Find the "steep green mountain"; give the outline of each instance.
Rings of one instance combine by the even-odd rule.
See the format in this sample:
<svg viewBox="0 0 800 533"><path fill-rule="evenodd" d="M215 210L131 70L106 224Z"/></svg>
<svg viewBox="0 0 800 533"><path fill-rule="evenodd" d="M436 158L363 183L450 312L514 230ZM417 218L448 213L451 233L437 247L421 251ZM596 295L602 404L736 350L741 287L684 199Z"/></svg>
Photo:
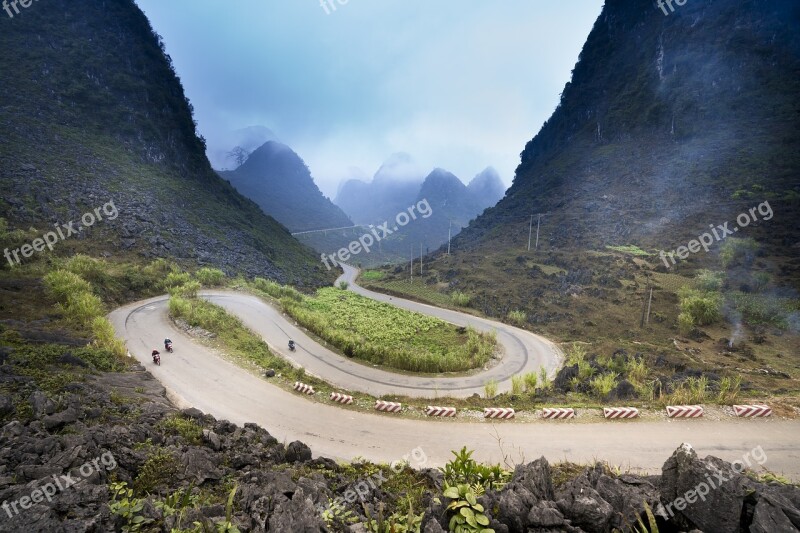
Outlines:
<svg viewBox="0 0 800 533"><path fill-rule="evenodd" d="M167 257L189 264L212 264L227 271L266 276L303 286L317 285L328 280L311 251L292 238L286 229L214 174L205 155L205 141L197 135L192 110L159 36L132 0L110 0L102 2L56 0L35 3L12 18L3 18L0 34L0 58L4 95L0 111L0 162L2 199L0 213L12 228L34 226L40 234L54 224L80 220L82 215L113 201L120 215L96 224L56 245L53 253L65 255L78 250L115 256Z"/></svg>
<svg viewBox="0 0 800 533"><path fill-rule="evenodd" d="M320 192L303 160L289 146L273 141L269 141L251 153L245 162L234 171L220 171L220 176L229 181L238 191L258 204L263 210L294 232L351 226L352 222L345 213Z"/></svg>
<svg viewBox="0 0 800 533"><path fill-rule="evenodd" d="M496 206L487 210L454 239L449 257L441 249L433 255L417 288L408 290L416 297L440 302L442 293L463 292L471 297L470 306L487 315L505 318L562 341L583 341L594 354L637 353L655 376L677 372L737 373L771 390L798 390L796 353L800 345L800 226L800 6L791 0L688 2L665 13L651 0L608 0L585 44L556 110L523 150L512 187ZM595 363L592 371L624 376L621 367ZM405 272L376 284L397 291Z"/></svg>

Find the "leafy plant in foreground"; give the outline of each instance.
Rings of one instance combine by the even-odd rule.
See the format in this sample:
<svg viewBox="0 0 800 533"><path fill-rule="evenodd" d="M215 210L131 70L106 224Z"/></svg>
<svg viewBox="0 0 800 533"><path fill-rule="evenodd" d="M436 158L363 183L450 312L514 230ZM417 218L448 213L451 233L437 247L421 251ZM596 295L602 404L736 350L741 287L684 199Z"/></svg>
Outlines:
<svg viewBox="0 0 800 533"><path fill-rule="evenodd" d="M452 500L447 507L448 512L453 513L450 519L449 526L450 533L469 533L473 532L482 533L494 533L493 529L486 527L491 522L484 512L483 506L477 502L477 495L473 488L466 484L460 484L460 485L448 487L444 492L444 496Z"/></svg>

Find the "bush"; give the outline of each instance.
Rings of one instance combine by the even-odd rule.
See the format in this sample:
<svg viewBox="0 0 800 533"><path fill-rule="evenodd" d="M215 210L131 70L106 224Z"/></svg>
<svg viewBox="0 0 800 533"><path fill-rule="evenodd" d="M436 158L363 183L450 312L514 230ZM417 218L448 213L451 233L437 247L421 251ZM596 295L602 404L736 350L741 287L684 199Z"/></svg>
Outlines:
<svg viewBox="0 0 800 533"><path fill-rule="evenodd" d="M518 396L522 394L524 391L525 384L524 380L524 376L512 376L512 389L511 391L512 395Z"/></svg>
<svg viewBox="0 0 800 533"><path fill-rule="evenodd" d="M198 291L202 288L200 282L191 280L179 286L172 287L168 290L171 296L177 296L185 298L193 299L197 298Z"/></svg>
<svg viewBox="0 0 800 533"><path fill-rule="evenodd" d="M95 318L104 316L105 312L102 302L98 297L89 292L81 292L68 297L66 303L60 303L56 305L63 313L66 320L75 327L86 329L91 329Z"/></svg>
<svg viewBox="0 0 800 533"><path fill-rule="evenodd" d="M465 293L460 291L454 291L450 296L452 303L458 306L464 307L468 306L471 301L471 297Z"/></svg>
<svg viewBox="0 0 800 533"><path fill-rule="evenodd" d="M137 494L144 495L152 493L160 487L170 486L180 471L178 460L172 454L167 451L162 449L158 449L147 458L138 473L134 481L134 489Z"/></svg>
<svg viewBox="0 0 800 533"><path fill-rule="evenodd" d="M214 268L209 268L205 267L195 272L195 277L199 283L206 287L217 287L223 284L225 277L224 271Z"/></svg>
<svg viewBox="0 0 800 533"><path fill-rule="evenodd" d="M608 396L609 393L616 387L618 374L611 372L597 376L590 381L590 387L593 393L598 397L602 399Z"/></svg>
<svg viewBox="0 0 800 533"><path fill-rule="evenodd" d="M703 269L698 272L695 277L696 280L700 289L704 291L716 292L721 290L725 276L725 272L714 271Z"/></svg>
<svg viewBox="0 0 800 533"><path fill-rule="evenodd" d="M202 433L203 427L192 419L186 418L180 415L174 415L162 421L158 426L170 433L180 435L188 444L195 445L201 444L202 440Z"/></svg>
<svg viewBox="0 0 800 533"><path fill-rule="evenodd" d="M527 391L532 392L536 389L538 381L538 377L537 373L533 372L529 372L524 375L524 379Z"/></svg>
<svg viewBox="0 0 800 533"><path fill-rule="evenodd" d="M123 341L117 337L114 328L107 318L103 316L98 316L93 319L92 324L92 334L95 340L93 344L98 348L109 351L116 357L122 358L127 355L127 350ZM104 370L111 370L109 369L101 369Z"/></svg>
<svg viewBox="0 0 800 533"><path fill-rule="evenodd" d="M678 315L678 327L681 334L685 335L689 335L693 330L695 326L695 322L692 316L688 313L683 312Z"/></svg>
<svg viewBox="0 0 800 533"><path fill-rule="evenodd" d="M527 320L527 316L525 312L520 310L513 310L508 313L507 317L510 322L515 325L519 326L523 326Z"/></svg>
<svg viewBox="0 0 800 533"><path fill-rule="evenodd" d="M683 289L679 292L681 313L685 313L691 316L694 324L699 325L708 325L717 322L721 317L721 298L718 293L710 292L704 292L688 289Z"/></svg>
<svg viewBox="0 0 800 533"><path fill-rule="evenodd" d="M184 272L170 272L166 277L162 285L167 289L179 286L184 285L191 281L191 277L188 273Z"/></svg>
<svg viewBox="0 0 800 533"><path fill-rule="evenodd" d="M105 283L108 277L108 266L105 261L90 257L83 254L78 254L68 259L64 264L64 269L77 275L88 282L101 285Z"/></svg>
<svg viewBox="0 0 800 533"><path fill-rule="evenodd" d="M272 297L277 299L288 298L300 302L303 300L303 295L295 289L291 287L281 285L271 280L267 280L263 278L258 277L253 280L252 285L255 289L265 293Z"/></svg>
<svg viewBox="0 0 800 533"><path fill-rule="evenodd" d="M71 295L82 293L91 293L92 289L90 284L75 273L65 270L57 270L49 273L44 277L44 281L47 292L59 303L66 303L68 299Z"/></svg>
<svg viewBox="0 0 800 533"><path fill-rule="evenodd" d="M349 283L346 281L342 281L338 284L338 288L342 290L347 290L349 286Z"/></svg>
<svg viewBox="0 0 800 533"><path fill-rule="evenodd" d="M497 394L498 388L498 382L493 379L487 382L484 386L485 397L488 399L494 398Z"/></svg>

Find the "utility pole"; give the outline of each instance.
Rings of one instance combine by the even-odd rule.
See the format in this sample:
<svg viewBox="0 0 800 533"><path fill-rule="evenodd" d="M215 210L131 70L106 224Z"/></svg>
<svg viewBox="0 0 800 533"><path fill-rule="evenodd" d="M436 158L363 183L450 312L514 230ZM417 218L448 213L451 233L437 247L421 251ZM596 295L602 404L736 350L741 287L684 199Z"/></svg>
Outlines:
<svg viewBox="0 0 800 533"><path fill-rule="evenodd" d="M647 298L646 295L643 301L643 305L640 323L640 328L643 328L645 323L645 316L648 306Z"/></svg>
<svg viewBox="0 0 800 533"><path fill-rule="evenodd" d="M410 270L410 280L413 285L413 243L411 246L411 251Z"/></svg>
<svg viewBox="0 0 800 533"><path fill-rule="evenodd" d="M531 246L532 226L533 215L530 216L529 229L529 237L528 242L527 251L530 251Z"/></svg>
<svg viewBox="0 0 800 533"><path fill-rule="evenodd" d="M537 224L536 243L536 249L538 250L539 235L541 216L543 215L539 214L538 217Z"/></svg>
<svg viewBox="0 0 800 533"><path fill-rule="evenodd" d="M448 245L447 254L449 257L450 253L451 233L451 230L452 220L449 220L448 237Z"/></svg>
<svg viewBox="0 0 800 533"><path fill-rule="evenodd" d="M420 242L420 278L423 274L423 253L422 249L423 247L422 242Z"/></svg>
<svg viewBox="0 0 800 533"><path fill-rule="evenodd" d="M653 288L651 285L650 290L649 299L648 301L646 319L644 323L649 324L649 317L651 309L652 298L653 292Z"/></svg>

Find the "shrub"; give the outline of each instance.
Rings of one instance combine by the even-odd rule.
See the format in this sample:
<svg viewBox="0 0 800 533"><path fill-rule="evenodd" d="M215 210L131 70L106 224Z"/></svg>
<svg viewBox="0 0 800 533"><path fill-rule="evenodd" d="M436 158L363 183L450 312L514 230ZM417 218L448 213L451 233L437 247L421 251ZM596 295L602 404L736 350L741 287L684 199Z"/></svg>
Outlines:
<svg viewBox="0 0 800 533"><path fill-rule="evenodd" d="M195 273L195 277L200 284L207 287L216 287L222 285L226 276L223 271L218 269L205 267L200 269Z"/></svg>
<svg viewBox="0 0 800 533"><path fill-rule="evenodd" d="M542 364L539 371L539 379L541 384L540 388L544 391L549 390L551 385L550 381L546 367Z"/></svg>
<svg viewBox="0 0 800 533"><path fill-rule="evenodd" d="M163 286L167 289L183 285L191 281L191 277L188 273L184 272L170 272L166 277L163 282Z"/></svg>
<svg viewBox="0 0 800 533"><path fill-rule="evenodd" d="M171 296L177 296L185 298L193 299L197 298L198 291L201 289L201 284L197 281L191 280L181 285L168 288Z"/></svg>
<svg viewBox="0 0 800 533"><path fill-rule="evenodd" d="M688 313L683 312L678 315L678 327L681 334L686 335L690 334L695 327L695 323L693 317Z"/></svg>
<svg viewBox="0 0 800 533"><path fill-rule="evenodd" d="M81 293L91 293L92 289L90 284L75 273L65 270L57 270L49 273L44 277L44 281L47 292L59 303L66 303L70 295Z"/></svg>
<svg viewBox="0 0 800 533"><path fill-rule="evenodd" d="M706 291L715 292L721 290L725 276L725 272L706 270L708 269L703 269L696 274L695 278L700 289Z"/></svg>
<svg viewBox="0 0 800 533"><path fill-rule="evenodd" d="M175 415L163 420L158 426L170 433L179 435L190 444L195 445L201 444L202 440L202 426L193 420L179 415Z"/></svg>
<svg viewBox="0 0 800 533"><path fill-rule="evenodd" d="M271 280L267 280L263 278L258 277L253 280L252 286L256 289L263 292L276 299L288 298L300 302L303 300L303 295L295 289L291 287L281 285Z"/></svg>
<svg viewBox="0 0 800 533"><path fill-rule="evenodd" d="M459 291L454 291L450 296L452 303L458 306L463 307L468 306L471 300L471 296L463 292Z"/></svg>
<svg viewBox="0 0 800 533"><path fill-rule="evenodd" d="M572 366L570 365L578 364L585 361L587 353L586 349L580 344L576 342L572 344L566 355L566 364Z"/></svg>
<svg viewBox="0 0 800 533"><path fill-rule="evenodd" d="M521 395L524 391L524 387L525 385L523 376L519 375L520 376L512 376L511 380L512 382L512 388L511 393L516 396Z"/></svg>
<svg viewBox="0 0 800 533"><path fill-rule="evenodd" d="M64 264L64 269L77 275L88 282L98 284L103 284L107 279L108 266L106 262L83 254L78 254L68 259Z"/></svg>
<svg viewBox="0 0 800 533"><path fill-rule="evenodd" d="M710 292L703 292L684 288L679 292L681 313L685 313L692 317L694 324L699 325L708 325L718 321L721 317L721 298L718 293Z"/></svg>
<svg viewBox="0 0 800 533"><path fill-rule="evenodd" d="M515 325L519 326L523 326L527 320L527 316L525 312L520 310L513 310L508 313L507 317L510 322Z"/></svg>
<svg viewBox="0 0 800 533"><path fill-rule="evenodd" d="M534 372L529 372L524 375L524 379L527 390L531 392L535 391L538 381L538 375Z"/></svg>
<svg viewBox="0 0 800 533"><path fill-rule="evenodd" d="M147 458L138 473L134 481L134 488L137 494L146 494L154 492L158 488L164 486L168 486L172 483L179 472L179 463L175 457L167 451L162 449L158 449Z"/></svg>
<svg viewBox="0 0 800 533"><path fill-rule="evenodd" d="M349 283L346 281L342 281L338 284L338 288L342 290L347 290L349 286Z"/></svg>
<svg viewBox="0 0 800 533"><path fill-rule="evenodd" d="M127 350L123 341L117 337L114 328L108 319L104 316L98 316L93 319L91 329L94 340L93 344L98 348L109 351L116 357L122 358L127 355ZM110 367L102 370L112 370Z"/></svg>
<svg viewBox="0 0 800 533"><path fill-rule="evenodd" d="M498 382L493 379L487 382L484 386L485 397L488 399L494 398L497 394L498 388Z"/></svg>
<svg viewBox="0 0 800 533"><path fill-rule="evenodd" d="M618 374L611 372L610 372L597 376L590 381L590 387L593 393L600 398L605 398L616 387Z"/></svg>
<svg viewBox="0 0 800 533"><path fill-rule="evenodd" d="M85 292L81 292L68 297L66 303L60 303L56 305L64 314L65 319L74 326L86 329L91 329L94 319L104 315L104 308L100 299L92 293Z"/></svg>

